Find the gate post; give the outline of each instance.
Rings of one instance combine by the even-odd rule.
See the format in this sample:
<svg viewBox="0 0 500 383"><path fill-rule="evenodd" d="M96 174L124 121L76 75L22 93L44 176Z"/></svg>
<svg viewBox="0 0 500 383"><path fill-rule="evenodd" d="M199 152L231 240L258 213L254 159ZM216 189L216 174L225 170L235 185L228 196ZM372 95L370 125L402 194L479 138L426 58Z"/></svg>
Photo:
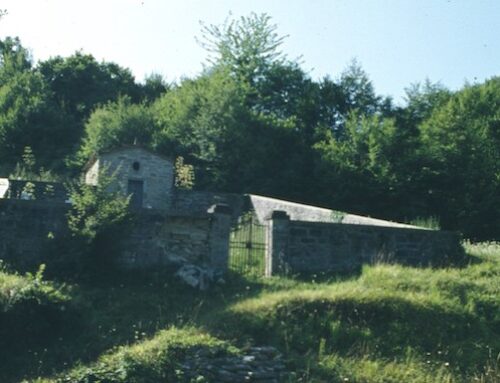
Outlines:
<svg viewBox="0 0 500 383"><path fill-rule="evenodd" d="M212 206L208 209L208 213L211 214L209 240L209 265L215 269L224 273L227 271L229 258L229 245L231 222L231 215L232 211L228 204L217 204Z"/></svg>
<svg viewBox="0 0 500 383"><path fill-rule="evenodd" d="M287 274L288 268L287 257L290 216L284 211L277 210L270 213L270 215L266 217L267 222L266 239L267 243L265 265L265 276L268 277L279 274L282 275Z"/></svg>

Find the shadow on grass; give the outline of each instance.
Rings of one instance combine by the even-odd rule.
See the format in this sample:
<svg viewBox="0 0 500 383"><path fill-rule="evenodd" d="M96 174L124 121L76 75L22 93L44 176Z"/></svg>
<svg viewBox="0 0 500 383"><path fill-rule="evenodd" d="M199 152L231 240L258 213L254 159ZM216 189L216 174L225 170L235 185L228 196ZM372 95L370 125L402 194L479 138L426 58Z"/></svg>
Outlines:
<svg viewBox="0 0 500 383"><path fill-rule="evenodd" d="M499 350L498 336L495 324L484 320L464 311L456 311L427 303L417 304L408 300L390 297L381 299L364 299L340 298L332 301L322 298L315 301L290 300L282 302L266 314L251 312L225 312L218 321L214 321L211 330L233 338L241 343L272 344L291 355L317 353L322 342L323 353L333 352L346 356L364 356L368 354L390 360L395 359L404 360L406 351L410 348L423 357L431 358L459 365L462 370L472 370L485 363L491 350ZM487 310L496 310L497 306L493 304ZM296 361L302 360L294 357Z"/></svg>
<svg viewBox="0 0 500 383"><path fill-rule="evenodd" d="M256 296L268 285L258 278L250 279L237 275L229 275L225 284L216 285L208 292L194 289L177 280L169 270L157 271L141 271L104 273L94 278L72 278L70 293L73 298L66 309L72 314L48 329L39 340L18 346L15 353L8 349L2 353L2 362L3 366L0 370L0 381L7 383L60 373L80 364L87 364L97 360L100 355L118 346L131 344L154 336L159 330L172 326L182 327L188 325L199 326L229 305L237 301ZM43 321L45 316L34 316L28 313L25 318L29 322L30 318ZM273 289L277 290L289 286L285 283L273 285ZM20 333L14 338L23 339L27 333Z"/></svg>

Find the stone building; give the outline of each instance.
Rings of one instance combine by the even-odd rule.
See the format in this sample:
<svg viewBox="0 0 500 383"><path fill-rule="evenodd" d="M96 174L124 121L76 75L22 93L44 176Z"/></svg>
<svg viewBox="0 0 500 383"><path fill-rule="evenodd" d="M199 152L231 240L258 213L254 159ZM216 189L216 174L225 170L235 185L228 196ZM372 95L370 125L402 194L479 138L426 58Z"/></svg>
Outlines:
<svg viewBox="0 0 500 383"><path fill-rule="evenodd" d="M95 185L99 182L99 176L103 172L114 177L113 187L115 191L121 191L125 195L131 195L130 205L135 208L143 208L161 210L168 210L172 201L174 181L174 162L170 159L156 154L146 149L136 146L124 147L101 153L93 157L87 164L85 171L85 183Z"/></svg>

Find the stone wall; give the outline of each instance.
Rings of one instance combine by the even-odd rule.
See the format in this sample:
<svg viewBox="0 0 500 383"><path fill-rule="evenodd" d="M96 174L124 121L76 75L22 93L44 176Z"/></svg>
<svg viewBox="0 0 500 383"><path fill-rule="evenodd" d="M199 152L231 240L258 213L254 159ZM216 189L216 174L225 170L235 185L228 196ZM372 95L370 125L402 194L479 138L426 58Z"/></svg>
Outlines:
<svg viewBox="0 0 500 383"><path fill-rule="evenodd" d="M48 201L32 200L0 199L0 259L20 265L27 265L35 263L41 259L41 251L49 239L53 237L57 237L66 233L67 228L66 223L66 214L68 210L68 204Z"/></svg>
<svg viewBox="0 0 500 383"><path fill-rule="evenodd" d="M211 211L199 216L173 215L166 215L159 212L144 210L136 215L134 228L124 243L124 250L122 254L121 263L128 267L135 268L149 268L161 266L165 266L177 268L183 265L189 264L196 265L200 267L216 269L223 272L226 270L228 261L228 243L230 228L230 211L217 206Z"/></svg>
<svg viewBox="0 0 500 383"><path fill-rule="evenodd" d="M8 187L3 198L18 199L50 200L65 203L68 199L68 192L62 183L58 182L31 181L25 180L18 180L8 179L7 182Z"/></svg>
<svg viewBox="0 0 500 383"><path fill-rule="evenodd" d="M232 213L233 222L237 219L248 206L247 197L241 194L229 193L223 193L202 191L182 190L177 189L174 193L172 204L170 210L172 214L195 215L205 214L210 207L217 204L224 204L230 206Z"/></svg>
<svg viewBox="0 0 500 383"><path fill-rule="evenodd" d="M209 217L168 216L152 211L144 211L137 214L134 220L134 227L129 236L125 239L123 248L122 263L130 267L144 268L171 265L180 265L184 263L196 263L204 260L208 255L208 236L210 228L210 222Z"/></svg>
<svg viewBox="0 0 500 383"><path fill-rule="evenodd" d="M268 221L268 250L266 262L266 275L331 271L342 271L355 269L366 263L385 262L391 262L417 266L445 264L458 259L463 253L460 243L460 238L458 234L451 232L366 225L294 221L284 212L273 212Z"/></svg>
<svg viewBox="0 0 500 383"><path fill-rule="evenodd" d="M214 270L222 273L227 269L231 218L230 210L227 206L215 205L210 212L197 216L171 215L159 210L148 210L136 211L135 222L130 233L123 240L123 250L118 263L130 268L151 268L165 266L177 268L183 265L195 265L200 268ZM21 265L35 264L41 261L43 250L49 239L59 238L68 233L66 215L71 205L52 201L34 200L0 199L0 259Z"/></svg>

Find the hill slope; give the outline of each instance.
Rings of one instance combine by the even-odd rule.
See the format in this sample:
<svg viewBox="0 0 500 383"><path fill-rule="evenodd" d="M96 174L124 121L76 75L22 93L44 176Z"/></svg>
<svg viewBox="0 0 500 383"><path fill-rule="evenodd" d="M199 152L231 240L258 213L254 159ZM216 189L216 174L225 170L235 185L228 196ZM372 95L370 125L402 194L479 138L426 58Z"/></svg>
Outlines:
<svg viewBox="0 0 500 383"><path fill-rule="evenodd" d="M27 349L15 354L5 354L0 372L0 381L13 382L25 379L43 382L107 382L210 381L209 376L186 377L182 372L187 357L204 348L211 355L239 355L253 345L271 345L283 352L291 382L499 382L500 320L500 245L494 244L466 245L471 261L469 266L459 269L420 269L389 265L366 266L358 276L326 281L301 281L291 278L253 279L232 278L226 285L206 294L191 291L161 276L118 276L108 283L74 285L66 292L71 298L71 310L79 312L78 318L64 324L50 340L44 339ZM0 292L7 289L0 282Z"/></svg>

